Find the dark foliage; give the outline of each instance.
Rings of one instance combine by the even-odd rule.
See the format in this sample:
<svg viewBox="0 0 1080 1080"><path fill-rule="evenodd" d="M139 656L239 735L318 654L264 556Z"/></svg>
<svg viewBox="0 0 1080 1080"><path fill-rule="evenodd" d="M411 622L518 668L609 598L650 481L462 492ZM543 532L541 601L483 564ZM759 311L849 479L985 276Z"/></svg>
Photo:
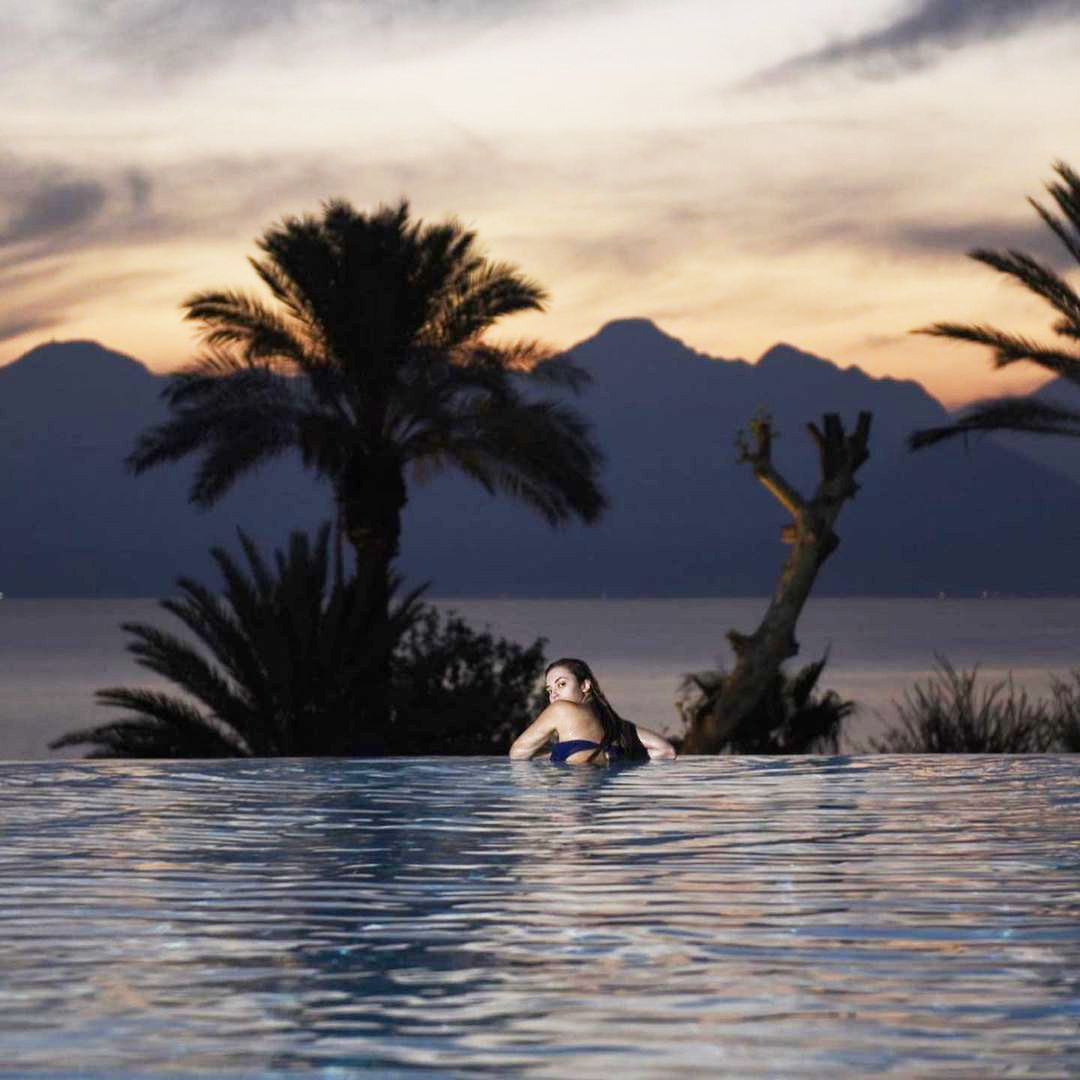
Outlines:
<svg viewBox="0 0 1080 1080"><path fill-rule="evenodd" d="M977 248L969 253L971 258L999 272L1050 305L1056 318L1052 328L1060 340L1045 344L986 325L939 322L915 332L990 347L994 366L1003 367L1021 361L1033 362L1050 373L1080 385L1080 355L1075 346L1080 337L1080 295L1055 268L1018 250L998 251ZM949 425L915 431L909 438L910 448L916 449L961 435L999 430L1080 437L1080 411L1063 404L1020 397L1008 397L975 404ZM1029 201L1046 226L1053 232L1072 260L1080 264L1080 176L1062 161L1053 166L1058 179L1046 186L1057 208L1056 213L1035 201Z"/></svg>
<svg viewBox="0 0 1080 1080"><path fill-rule="evenodd" d="M143 433L127 462L137 472L191 455L201 456L190 497L195 504L212 505L247 471L283 453L297 452L307 466L332 483L342 526L365 566L387 569L397 553L409 468L415 478L453 467L490 490L525 500L554 525L576 517L592 522L605 506L597 481L600 456L581 417L566 405L527 394L527 384L579 387L588 379L583 371L534 342L488 343L483 334L506 316L543 307L544 291L507 264L490 262L478 252L475 235L453 221L430 226L411 217L407 202L362 214L344 201L329 201L320 215L285 219L258 239L263 258L251 260L273 303L236 291L208 291L186 299L187 318L199 326L205 350L195 363L172 378L165 395L172 413L167 421Z"/></svg>
<svg viewBox="0 0 1080 1080"><path fill-rule="evenodd" d="M815 693L815 688L828 659L828 653L819 660L790 675L780 670L772 681L766 694L752 713L733 731L722 752L753 755L837 753L844 719L854 711L854 703L842 700L836 692ZM695 724L698 713L711 710L721 695L728 674L723 669L689 674L684 677L676 705L687 731Z"/></svg>
<svg viewBox="0 0 1080 1080"><path fill-rule="evenodd" d="M538 639L528 648L471 628L456 612L443 616L428 606L405 634L392 660L393 673L391 743L396 753L453 754L505 754L514 738L545 706L541 680L545 669L544 639Z"/></svg>
<svg viewBox="0 0 1080 1080"><path fill-rule="evenodd" d="M1056 749L1072 753L1080 753L1080 669L1073 669L1068 679L1054 679L1052 685L1052 708L1056 739Z"/></svg>
<svg viewBox="0 0 1080 1080"><path fill-rule="evenodd" d="M124 624L134 640L128 646L142 666L175 684L182 696L139 688L109 688L97 692L98 703L127 712L126 718L66 734L50 746L89 745L91 757L321 756L438 753L493 753L505 747L505 729L528 715L530 693L543 666L542 641L527 649L472 631L457 617L441 623L436 613L418 602L419 589L411 592L383 618L369 581L362 578L330 584L329 525L323 525L313 545L303 533L293 533L287 553L277 552L274 569L265 563L250 540L241 533L245 569L220 549L213 552L225 582L221 597L192 579L179 580L179 597L163 600L160 606L183 622L199 642L197 646L147 624ZM385 672L389 669L397 705L394 724L385 723Z"/></svg>
<svg viewBox="0 0 1080 1080"><path fill-rule="evenodd" d="M1074 674L1073 684L1055 683L1055 701L1030 700L1025 692L1015 688L1010 677L979 688L976 668L969 672L955 670L945 658L937 657L937 673L925 684L916 684L896 706L899 721L880 738L870 740L870 751L897 754L945 753L968 754L1013 754L1046 752L1060 747L1078 732L1077 719L1080 714L1080 674Z"/></svg>

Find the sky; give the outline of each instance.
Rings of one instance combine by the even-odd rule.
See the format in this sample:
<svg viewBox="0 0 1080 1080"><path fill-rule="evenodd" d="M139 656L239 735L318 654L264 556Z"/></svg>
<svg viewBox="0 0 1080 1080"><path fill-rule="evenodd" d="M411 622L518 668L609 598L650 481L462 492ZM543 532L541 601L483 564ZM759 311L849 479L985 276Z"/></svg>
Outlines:
<svg viewBox="0 0 1080 1080"><path fill-rule="evenodd" d="M1057 159L1080 167L1079 0L378 0L41 0L0 9L0 364L44 341L91 337L163 372L194 358L197 344L179 306L196 289L259 286L247 263L258 234L285 216L317 212L324 199L342 196L364 210L405 197L426 221L455 217L476 232L489 257L513 263L548 289L548 310L509 321L505 332L568 347L617 317L647 317L700 352L752 361L779 340L875 375L916 379L947 405L1032 388L1046 376L1024 365L996 373L981 349L910 334L936 320L988 322L1045 339L1052 320L1044 305L964 254L974 246L1018 248L1070 268L1026 198L1042 198Z"/></svg>

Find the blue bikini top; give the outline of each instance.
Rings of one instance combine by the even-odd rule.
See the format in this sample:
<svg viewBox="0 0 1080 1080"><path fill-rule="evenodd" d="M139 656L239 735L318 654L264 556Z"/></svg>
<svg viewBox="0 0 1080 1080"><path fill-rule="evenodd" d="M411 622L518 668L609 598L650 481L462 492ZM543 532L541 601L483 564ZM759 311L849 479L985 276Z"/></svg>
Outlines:
<svg viewBox="0 0 1080 1080"><path fill-rule="evenodd" d="M583 739L556 742L552 747L550 759L553 763L566 763L568 758L574 754L584 750L605 750L609 761L614 760L617 754L616 748L612 746L603 747L601 743Z"/></svg>

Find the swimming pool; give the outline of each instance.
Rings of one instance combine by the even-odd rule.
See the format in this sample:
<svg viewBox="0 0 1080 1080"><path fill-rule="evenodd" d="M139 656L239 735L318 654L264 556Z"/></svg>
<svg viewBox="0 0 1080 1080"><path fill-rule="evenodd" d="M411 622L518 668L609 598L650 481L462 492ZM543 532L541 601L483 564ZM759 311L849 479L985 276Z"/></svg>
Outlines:
<svg viewBox="0 0 1080 1080"><path fill-rule="evenodd" d="M695 758L612 771L493 759L312 760L10 763L0 766L0 934L0 1075L116 1077L193 1073L226 1077L493 1075L623 1078L697 1072L746 1076L1067 1074L1080 1071L1080 764L1076 757L867 757L852 758Z"/></svg>

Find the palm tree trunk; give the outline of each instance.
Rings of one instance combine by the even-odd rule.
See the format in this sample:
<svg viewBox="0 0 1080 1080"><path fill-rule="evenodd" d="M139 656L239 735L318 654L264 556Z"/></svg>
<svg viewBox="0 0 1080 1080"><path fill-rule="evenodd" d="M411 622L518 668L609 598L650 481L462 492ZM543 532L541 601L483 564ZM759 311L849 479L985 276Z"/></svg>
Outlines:
<svg viewBox="0 0 1080 1080"><path fill-rule="evenodd" d="M793 547L783 567L766 614L756 631L748 636L731 629L728 635L737 660L713 709L699 715L683 741L682 753L719 754L736 730L751 716L785 660L799 652L794 628L820 568L840 543L832 528L844 503L858 492L853 475L869 457L868 440L872 414L861 411L854 434L846 437L838 415L825 414L822 433L813 423L806 425L818 448L822 478L812 498L806 500L776 470L771 462L772 420L766 416L755 419L751 425L752 446L740 436L740 460L750 464L759 480L791 514L794 521L783 529L781 539Z"/></svg>
<svg viewBox="0 0 1080 1080"><path fill-rule="evenodd" d="M372 672L366 717L350 718L357 726L351 739L350 752L368 754L387 752L393 643L387 638L390 612L392 565L399 551L402 513L407 497L402 464L395 454L366 455L355 462L346 475L338 501L345 536L353 548L356 558L354 581L365 601L369 615L367 632L371 641L385 643L386 652L376 671Z"/></svg>

